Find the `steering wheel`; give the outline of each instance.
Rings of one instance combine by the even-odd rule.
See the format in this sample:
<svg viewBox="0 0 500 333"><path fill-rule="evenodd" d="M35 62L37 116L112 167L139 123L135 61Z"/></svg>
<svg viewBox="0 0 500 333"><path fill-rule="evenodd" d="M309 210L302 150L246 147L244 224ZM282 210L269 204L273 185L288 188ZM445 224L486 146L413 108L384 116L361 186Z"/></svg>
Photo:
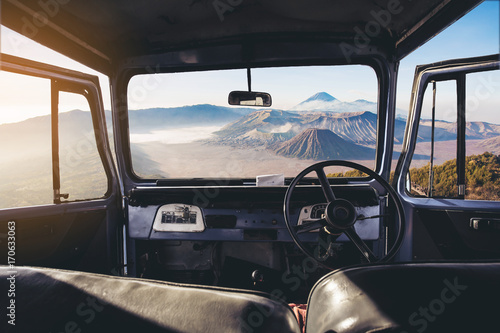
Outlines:
<svg viewBox="0 0 500 333"><path fill-rule="evenodd" d="M405 220L403 208L399 197L392 187L385 180L372 170L359 164L342 160L333 160L316 163L310 166L298 174L291 183L287 190L284 201L284 215L287 228L294 242L303 253L312 258L322 266L330 269L334 268L325 262L332 243L344 232L368 262L384 262L393 258L401 246L403 240L405 228ZM360 220L382 217L387 215L379 215L367 217L358 216L354 206L350 201L336 197L332 189L324 169L331 166L345 166L363 172L380 184L392 200L398 216L398 230L396 238L390 250L383 256L377 257L357 233L354 227L355 223ZM327 202L325 212L319 220L305 224L297 225L291 223L290 209L292 194L301 180L311 172L315 172L317 176ZM299 234L319 229L318 244L313 253L298 236ZM322 256L320 252L321 248L327 251Z"/></svg>

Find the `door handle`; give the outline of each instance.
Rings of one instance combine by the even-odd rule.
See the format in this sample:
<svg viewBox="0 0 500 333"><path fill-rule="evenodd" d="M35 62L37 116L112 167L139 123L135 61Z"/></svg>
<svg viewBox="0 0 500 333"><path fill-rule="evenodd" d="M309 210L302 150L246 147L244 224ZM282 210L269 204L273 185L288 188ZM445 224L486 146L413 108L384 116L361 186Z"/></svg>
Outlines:
<svg viewBox="0 0 500 333"><path fill-rule="evenodd" d="M474 229L475 230L487 231L492 230L500 231L500 219L486 218L471 218L470 221L470 228Z"/></svg>

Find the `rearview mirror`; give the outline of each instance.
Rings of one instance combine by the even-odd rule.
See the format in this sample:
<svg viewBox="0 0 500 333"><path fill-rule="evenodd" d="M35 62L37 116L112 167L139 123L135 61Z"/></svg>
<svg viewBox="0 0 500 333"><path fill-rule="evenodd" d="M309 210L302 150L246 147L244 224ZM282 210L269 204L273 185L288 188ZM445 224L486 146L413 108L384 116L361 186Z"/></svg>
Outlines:
<svg viewBox="0 0 500 333"><path fill-rule="evenodd" d="M228 97L228 101L230 105L251 106L264 107L268 107L272 105L272 100L270 94L261 92L237 91L231 91Z"/></svg>

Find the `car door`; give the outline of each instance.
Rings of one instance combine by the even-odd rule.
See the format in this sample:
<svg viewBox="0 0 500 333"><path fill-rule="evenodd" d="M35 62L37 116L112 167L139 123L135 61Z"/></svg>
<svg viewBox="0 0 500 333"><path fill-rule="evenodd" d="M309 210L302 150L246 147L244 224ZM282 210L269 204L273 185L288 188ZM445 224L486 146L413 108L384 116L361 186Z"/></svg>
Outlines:
<svg viewBox="0 0 500 333"><path fill-rule="evenodd" d="M97 77L2 54L1 59L2 101L2 112L15 112L41 110L36 116L0 125L0 153L2 157L0 164L0 228L1 264L15 265L30 265L106 273L120 271L120 241L122 233L123 216L121 206L121 198L117 174L111 154L99 82ZM71 109L71 105L77 105L80 109Z"/></svg>
<svg viewBox="0 0 500 333"><path fill-rule="evenodd" d="M498 116L500 91L499 54L488 56L448 61L416 67L410 110L402 152L395 173L396 187L404 203L409 226L403 253L411 254L402 259L410 260L449 259L488 259L500 257L500 153L500 120Z"/></svg>

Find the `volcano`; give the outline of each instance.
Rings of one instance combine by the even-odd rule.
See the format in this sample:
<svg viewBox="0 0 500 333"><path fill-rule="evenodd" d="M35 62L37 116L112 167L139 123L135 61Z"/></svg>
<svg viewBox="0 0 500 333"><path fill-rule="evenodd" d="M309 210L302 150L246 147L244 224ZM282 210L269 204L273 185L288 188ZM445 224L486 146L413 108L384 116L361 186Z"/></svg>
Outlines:
<svg viewBox="0 0 500 333"><path fill-rule="evenodd" d="M293 138L273 147L276 154L288 157L292 157L302 159L324 160L339 159L352 159L356 160L373 159L375 155L375 150L346 141L331 131L326 129L321 129L311 128L305 130Z"/></svg>

